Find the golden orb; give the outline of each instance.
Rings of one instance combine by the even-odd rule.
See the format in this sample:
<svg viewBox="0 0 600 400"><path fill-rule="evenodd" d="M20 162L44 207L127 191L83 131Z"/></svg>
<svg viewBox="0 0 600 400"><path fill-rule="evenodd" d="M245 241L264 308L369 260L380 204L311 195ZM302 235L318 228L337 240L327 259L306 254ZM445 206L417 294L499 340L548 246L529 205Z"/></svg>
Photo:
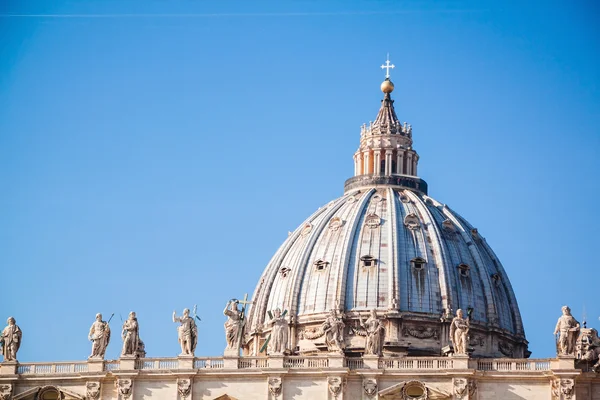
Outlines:
<svg viewBox="0 0 600 400"><path fill-rule="evenodd" d="M391 93L394 89L394 85L387 77L386 79L381 85L381 91L384 93Z"/></svg>

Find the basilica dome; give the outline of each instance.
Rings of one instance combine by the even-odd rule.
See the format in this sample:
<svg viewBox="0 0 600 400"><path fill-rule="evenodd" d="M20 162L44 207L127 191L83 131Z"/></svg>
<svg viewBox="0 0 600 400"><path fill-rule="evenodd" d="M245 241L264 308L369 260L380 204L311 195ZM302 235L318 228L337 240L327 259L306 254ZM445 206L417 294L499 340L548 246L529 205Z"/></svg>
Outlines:
<svg viewBox="0 0 600 400"><path fill-rule="evenodd" d="M416 175L419 157L413 148L412 127L398 120L391 97L393 85L387 78L382 87L384 98L375 121L361 127L360 147L354 155L355 176L346 181L344 195L321 207L292 232L276 252L262 274L253 296L246 323L245 354L264 354L268 337L268 322L274 310L283 309L291 323L289 353L312 354L329 351L321 328L329 313L337 314L344 322L344 353L349 356L363 354L364 338L360 331L361 322L373 309L383 322L385 333L382 352L387 355L427 355L436 356L453 353L448 330L453 316L459 308L470 316L469 353L474 357L527 357L529 353L517 301L504 268L482 235L474 226L445 204L429 196L427 184Z"/></svg>

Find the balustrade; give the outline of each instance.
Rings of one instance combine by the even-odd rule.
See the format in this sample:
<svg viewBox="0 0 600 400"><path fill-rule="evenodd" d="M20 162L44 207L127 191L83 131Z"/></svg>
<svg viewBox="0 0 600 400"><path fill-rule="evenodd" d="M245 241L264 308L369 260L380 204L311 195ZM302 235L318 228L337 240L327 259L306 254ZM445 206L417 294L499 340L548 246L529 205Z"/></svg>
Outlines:
<svg viewBox="0 0 600 400"><path fill-rule="evenodd" d="M549 371L551 367L551 359L471 359L469 363L470 367L482 371L515 372L524 372ZM379 359L377 366L379 369L398 370L447 370L455 368L455 361L450 357L388 357ZM89 372L90 368L88 362L58 362L54 363L19 363L16 372L22 375L76 374ZM291 369L322 369L329 368L330 362L328 356L285 356L283 360L283 367ZM144 358L135 361L135 369L143 371L150 370L176 370L180 368L178 358ZM265 369L277 366L271 365L269 357L239 357L237 367L241 369ZM206 369L224 369L224 363L223 358L196 358L192 367L199 370ZM365 367L365 362L363 358L353 357L346 357L343 366L351 370L370 368L370 364ZM108 372L119 370L120 366L120 360L105 360L103 370Z"/></svg>

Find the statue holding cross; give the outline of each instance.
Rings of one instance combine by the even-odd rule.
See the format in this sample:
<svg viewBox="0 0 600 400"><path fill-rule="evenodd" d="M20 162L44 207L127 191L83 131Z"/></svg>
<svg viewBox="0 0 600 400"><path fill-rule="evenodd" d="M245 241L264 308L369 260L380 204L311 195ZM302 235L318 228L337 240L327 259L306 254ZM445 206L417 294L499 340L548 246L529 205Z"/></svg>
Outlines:
<svg viewBox="0 0 600 400"><path fill-rule="evenodd" d="M245 309L247 304L251 304L253 302L247 300L247 293L243 300L233 299L229 300L223 312L228 318L224 325L226 336L227 346L225 350L225 355L239 356L239 351L245 323ZM237 306L241 303L242 305L241 311Z"/></svg>

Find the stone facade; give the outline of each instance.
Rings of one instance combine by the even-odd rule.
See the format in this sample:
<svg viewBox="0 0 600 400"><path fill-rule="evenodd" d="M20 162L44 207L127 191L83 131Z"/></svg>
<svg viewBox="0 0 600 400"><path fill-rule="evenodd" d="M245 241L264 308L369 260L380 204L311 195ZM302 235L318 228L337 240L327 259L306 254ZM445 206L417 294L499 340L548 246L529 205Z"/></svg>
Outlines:
<svg viewBox="0 0 600 400"><path fill-rule="evenodd" d="M159 399L232 399L247 400L262 399L322 399L355 400L391 399L534 400L595 400L600 399L600 376L575 367L574 357L551 359L476 359L465 357L414 357L392 358L372 356L353 358L333 354L326 356L303 357L299 356L220 358L174 358L138 359L132 364L125 360L94 360L66 363L14 363L4 362L0 364L0 400L38 400L59 392L66 399L140 400L148 398Z"/></svg>

